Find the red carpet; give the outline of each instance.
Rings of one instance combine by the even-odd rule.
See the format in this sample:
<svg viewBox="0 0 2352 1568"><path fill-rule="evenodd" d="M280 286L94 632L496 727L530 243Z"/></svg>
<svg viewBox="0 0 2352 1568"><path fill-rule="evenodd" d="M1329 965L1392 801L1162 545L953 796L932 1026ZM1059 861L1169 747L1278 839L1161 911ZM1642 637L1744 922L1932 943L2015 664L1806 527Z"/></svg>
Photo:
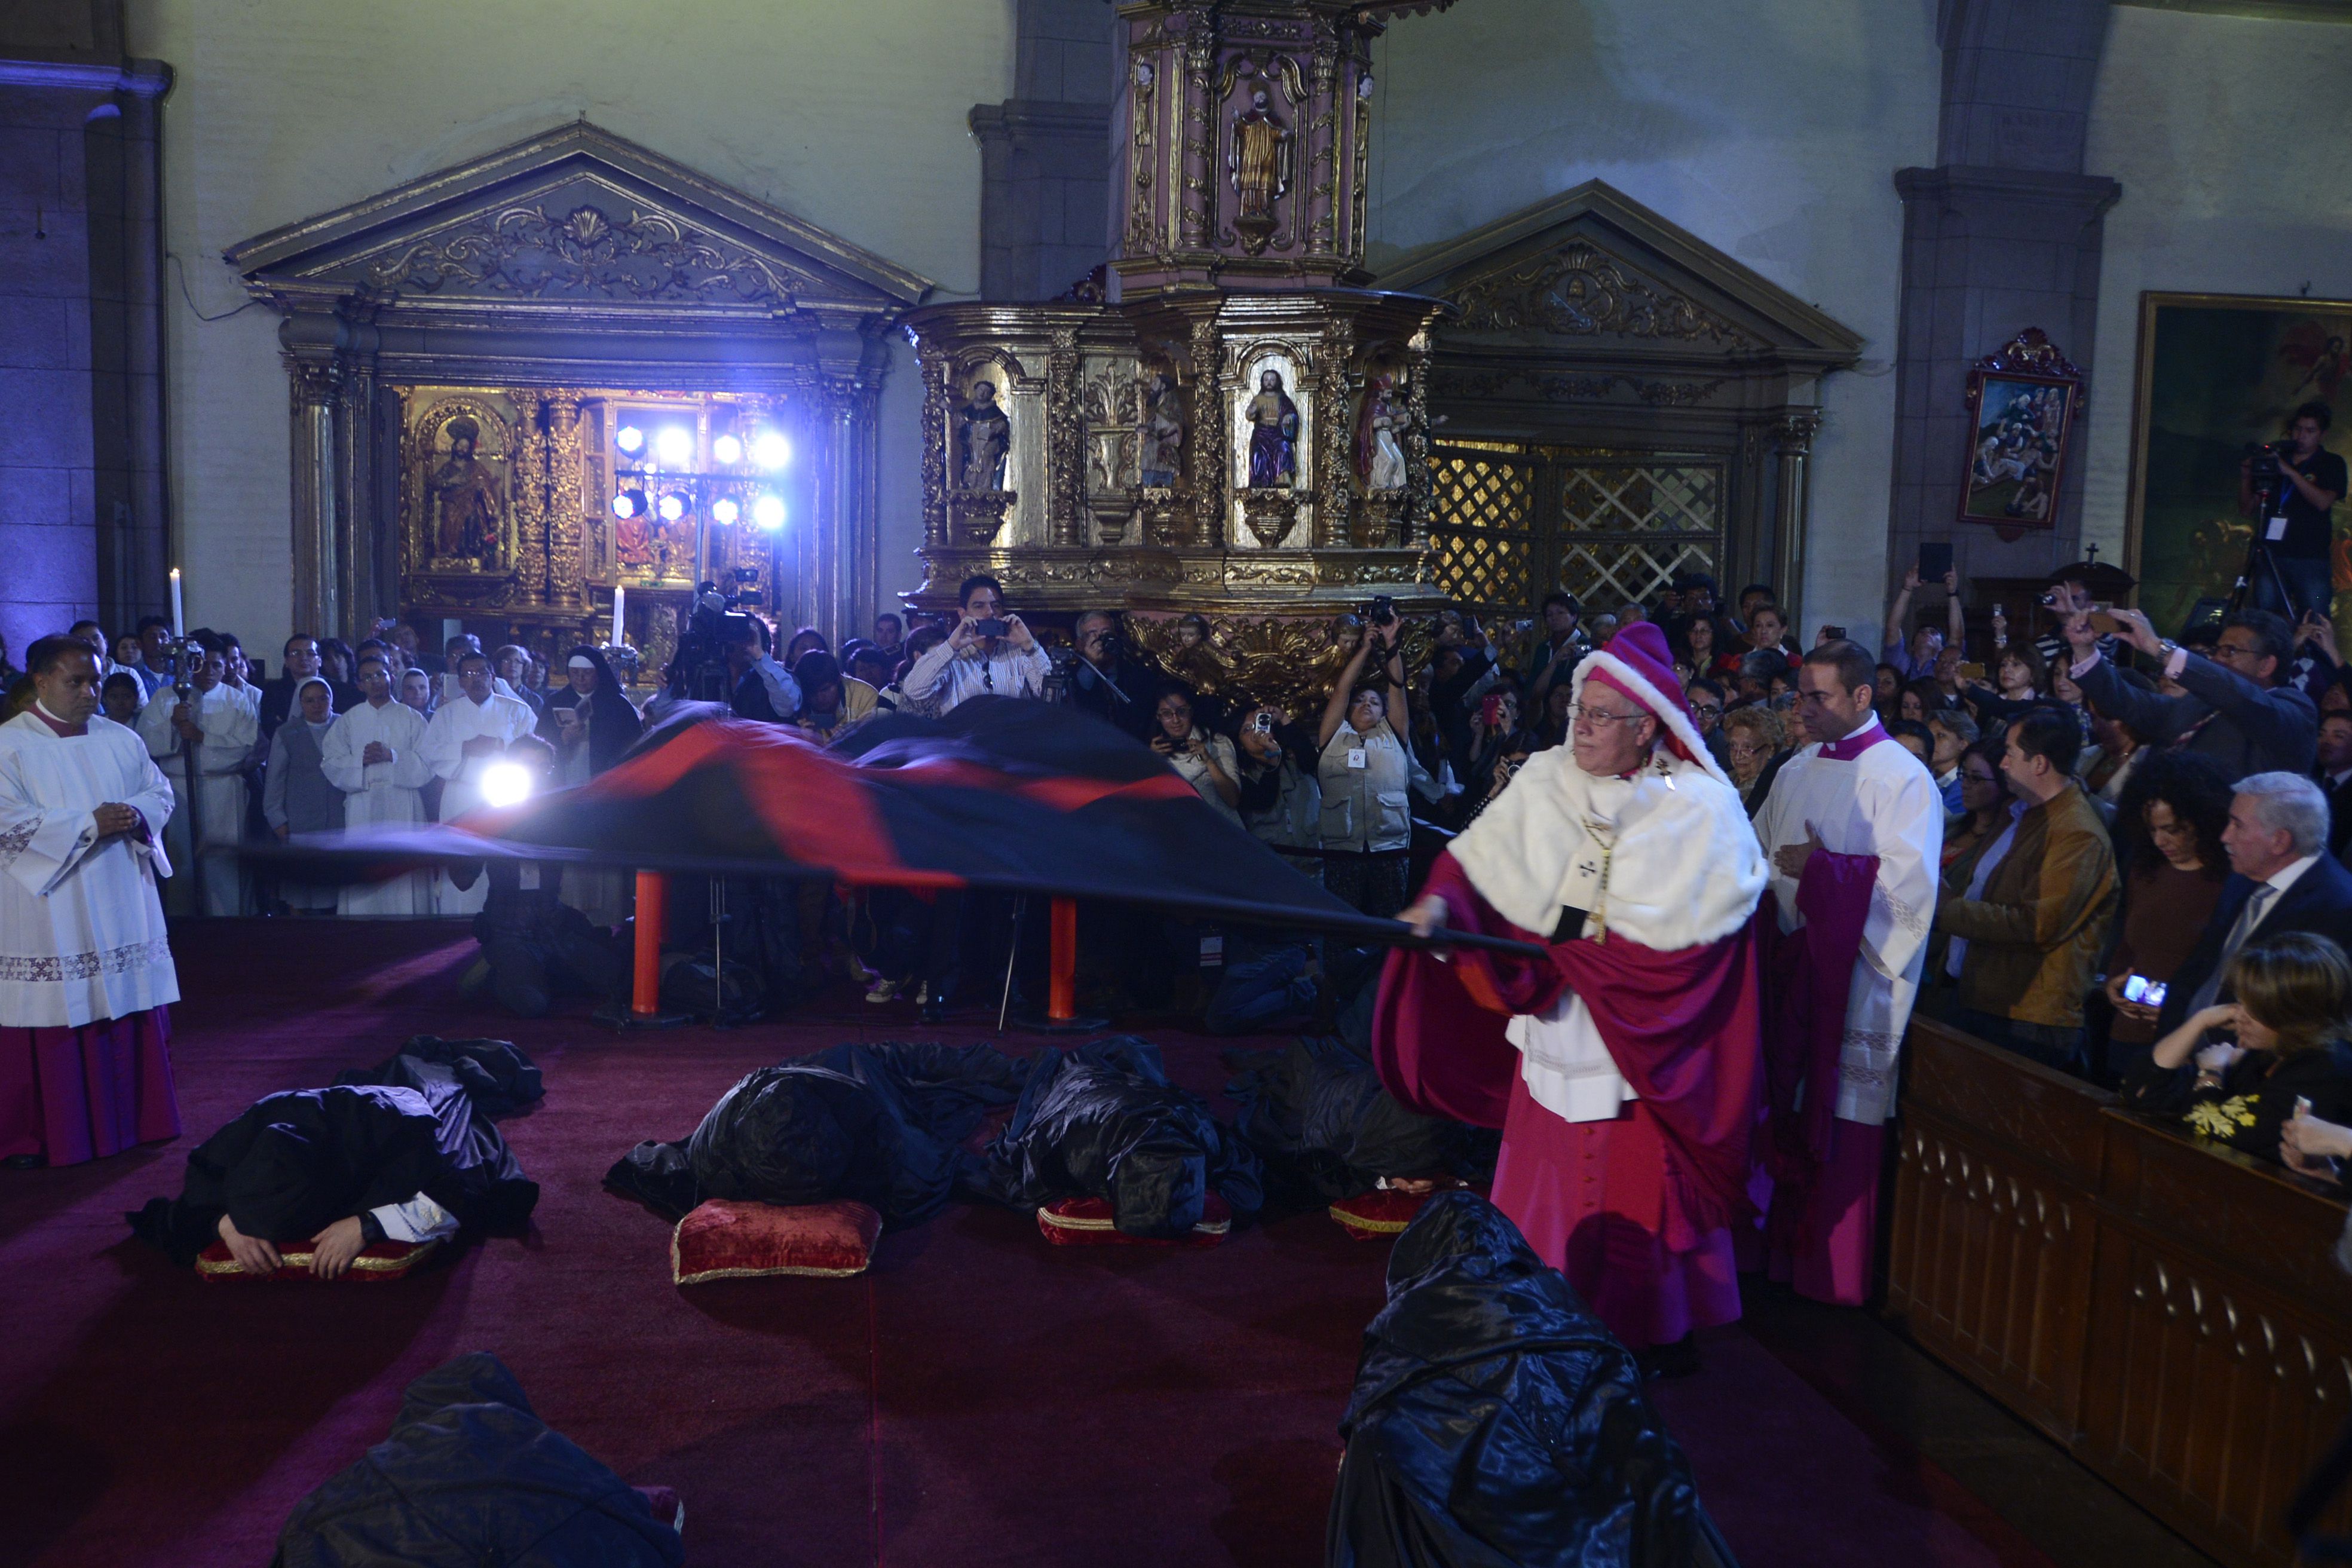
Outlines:
<svg viewBox="0 0 2352 1568"><path fill-rule="evenodd" d="M466 1010L453 988L473 948L456 927L214 921L174 933L188 999L176 1010L173 1044L188 1137L86 1166L0 1176L0 1563L124 1568L263 1563L293 1501L383 1434L405 1382L459 1351L488 1349L507 1359L543 1417L637 1483L674 1485L687 1501L688 1557L700 1564L1317 1563L1360 1329L1380 1306L1385 1247L1352 1241L1319 1213L1280 1221L1202 1251L1051 1248L1024 1215L965 1205L882 1244L866 1277L670 1286L663 1223L599 1187L603 1170L639 1137L681 1135L744 1070L844 1038L916 1037L911 1007L847 1004L788 1026L617 1037L575 1018L520 1024ZM546 1103L502 1125L544 1195L529 1239L492 1241L415 1280L379 1289L206 1286L128 1239L120 1213L176 1188L186 1148L266 1091L321 1083L421 1032L515 1037L545 1069ZM1706 1372L1662 1390L1661 1405L1695 1458L1703 1494L1747 1568L1905 1560L1926 1568L2034 1563L1972 1500L1868 1435L1737 1329L1712 1335ZM1155 1030L1179 1081L1214 1090L1219 1041Z"/></svg>

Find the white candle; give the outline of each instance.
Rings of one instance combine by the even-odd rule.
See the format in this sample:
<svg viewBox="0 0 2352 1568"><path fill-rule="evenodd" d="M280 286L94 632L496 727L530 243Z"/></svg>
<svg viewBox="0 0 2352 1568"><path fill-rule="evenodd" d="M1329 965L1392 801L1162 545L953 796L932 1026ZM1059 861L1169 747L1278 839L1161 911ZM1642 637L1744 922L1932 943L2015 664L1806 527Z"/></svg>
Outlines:
<svg viewBox="0 0 2352 1568"><path fill-rule="evenodd" d="M184 639L185 633L181 570L175 567L169 572L173 628L175 641Z"/></svg>
<svg viewBox="0 0 2352 1568"><path fill-rule="evenodd" d="M625 585L616 584L614 591L611 643L615 647L625 647L624 634L624 620L625 598Z"/></svg>

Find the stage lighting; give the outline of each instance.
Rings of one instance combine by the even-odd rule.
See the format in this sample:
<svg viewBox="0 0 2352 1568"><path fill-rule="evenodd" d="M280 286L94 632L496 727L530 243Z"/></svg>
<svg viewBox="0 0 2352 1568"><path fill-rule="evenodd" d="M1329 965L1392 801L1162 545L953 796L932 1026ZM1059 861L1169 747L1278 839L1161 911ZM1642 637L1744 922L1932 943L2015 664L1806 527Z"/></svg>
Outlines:
<svg viewBox="0 0 2352 1568"><path fill-rule="evenodd" d="M731 525L738 521L740 514L739 503L731 497L722 497L713 501L709 510L712 520L721 525Z"/></svg>
<svg viewBox="0 0 2352 1568"><path fill-rule="evenodd" d="M635 425L623 425L618 429L614 437L616 447L624 453L634 457L643 448L645 442L644 431Z"/></svg>
<svg viewBox="0 0 2352 1568"><path fill-rule="evenodd" d="M781 432L769 429L759 432L751 443L751 451L753 462L763 469L775 470L783 467L790 461L790 448L788 441Z"/></svg>
<svg viewBox="0 0 2352 1568"><path fill-rule="evenodd" d="M718 436L711 444L714 461L722 466L734 466L742 462L744 454L743 444L738 437L730 433Z"/></svg>
<svg viewBox="0 0 2352 1568"><path fill-rule="evenodd" d="M687 497L680 492L671 491L662 495L656 504L657 514L665 523L676 523L683 520L690 509Z"/></svg>
<svg viewBox="0 0 2352 1568"><path fill-rule="evenodd" d="M781 528L785 521L785 506L781 497L772 492L766 492L757 497L753 504L752 513L754 521L761 529L772 531Z"/></svg>
<svg viewBox="0 0 2352 1568"><path fill-rule="evenodd" d="M655 437L656 451L661 466L672 468L685 468L692 466L695 446L693 432L682 426L672 426L662 428Z"/></svg>
<svg viewBox="0 0 2352 1568"><path fill-rule="evenodd" d="M641 514L643 508L643 497L640 491L625 489L615 493L611 501L611 510L615 518L625 521L633 520Z"/></svg>
<svg viewBox="0 0 2352 1568"><path fill-rule="evenodd" d="M495 807L505 807L518 805L531 795L533 787L532 775L522 764L511 762L499 762L484 770L480 783L482 797L487 804Z"/></svg>

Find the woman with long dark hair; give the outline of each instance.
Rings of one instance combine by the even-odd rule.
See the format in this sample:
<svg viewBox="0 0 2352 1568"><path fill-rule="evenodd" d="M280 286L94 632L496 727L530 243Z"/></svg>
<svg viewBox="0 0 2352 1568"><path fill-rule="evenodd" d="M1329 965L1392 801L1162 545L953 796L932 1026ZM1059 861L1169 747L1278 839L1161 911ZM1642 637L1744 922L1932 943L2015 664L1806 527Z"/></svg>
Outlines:
<svg viewBox="0 0 2352 1568"><path fill-rule="evenodd" d="M2167 984L2189 954L2211 916L2230 868L2221 840L2231 802L2231 785L2218 764L2200 754L2166 748L2151 751L2137 763L2116 804L2114 831L2125 886L2120 937L2107 967L2106 994L2117 1015L2110 1031L2106 1067L2116 1081L2124 1080L2147 1057L2155 1041L2159 1006L2146 1002L2149 984Z"/></svg>

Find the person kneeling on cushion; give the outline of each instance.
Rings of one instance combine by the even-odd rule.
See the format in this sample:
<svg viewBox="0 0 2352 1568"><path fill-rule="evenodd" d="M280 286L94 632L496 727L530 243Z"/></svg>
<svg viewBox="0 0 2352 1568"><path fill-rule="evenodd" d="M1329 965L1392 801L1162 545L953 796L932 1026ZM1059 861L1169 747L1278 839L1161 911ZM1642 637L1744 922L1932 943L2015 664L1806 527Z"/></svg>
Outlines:
<svg viewBox="0 0 2352 1568"><path fill-rule="evenodd" d="M310 1243L313 1273L325 1279L340 1279L366 1247L388 1241L418 1244L451 1237L467 1221L502 1229L527 1216L537 1196L537 1185L521 1177L502 1141L444 1137L466 1097L455 1093L441 1106L415 1089L380 1085L351 1085L268 1095L192 1152L180 1199L156 1199L128 1218L137 1235L186 1267L217 1239L247 1272L267 1275L283 1267L280 1248Z"/></svg>

